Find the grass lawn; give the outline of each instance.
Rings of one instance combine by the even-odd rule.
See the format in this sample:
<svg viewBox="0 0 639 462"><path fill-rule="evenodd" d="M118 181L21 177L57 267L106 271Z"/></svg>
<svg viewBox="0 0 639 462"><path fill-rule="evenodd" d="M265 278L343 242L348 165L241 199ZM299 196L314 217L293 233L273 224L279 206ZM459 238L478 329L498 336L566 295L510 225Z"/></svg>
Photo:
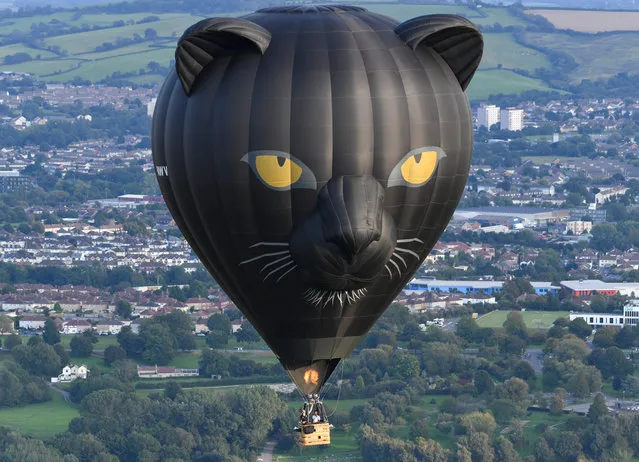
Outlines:
<svg viewBox="0 0 639 462"><path fill-rule="evenodd" d="M528 328L549 328L555 320L561 317L566 317L570 314L566 311L522 311L521 313ZM476 321L480 327L501 328L505 320L510 311L493 311L483 316Z"/></svg>
<svg viewBox="0 0 639 462"><path fill-rule="evenodd" d="M94 350L102 350L109 346L114 345L118 346L117 337L114 335L108 335L110 336L103 335L99 335L98 338L98 343L94 345ZM70 342L74 335L61 335L61 341L62 345L66 348L70 348ZM28 342L28 337L26 338L23 337L23 342Z"/></svg>
<svg viewBox="0 0 639 462"><path fill-rule="evenodd" d="M468 88L468 92L470 100L480 100L487 99L489 95L498 94L514 94L529 90L549 91L553 90L540 80L523 76L508 70L488 70L486 71L480 71L476 73Z"/></svg>
<svg viewBox="0 0 639 462"><path fill-rule="evenodd" d="M532 72L537 68L544 67L551 68L552 66L546 55L538 51L528 48L517 43L514 39L511 33L483 33L484 41L484 54L482 58L480 69L490 68L494 69L501 65L505 68L514 69L524 69Z"/></svg>
<svg viewBox="0 0 639 462"><path fill-rule="evenodd" d="M68 424L72 419L79 416L78 410L66 403L60 393L54 392L52 401L44 403L35 404L14 408L6 408L0 409L0 426L9 427L22 433L44 438L53 436L67 430Z"/></svg>

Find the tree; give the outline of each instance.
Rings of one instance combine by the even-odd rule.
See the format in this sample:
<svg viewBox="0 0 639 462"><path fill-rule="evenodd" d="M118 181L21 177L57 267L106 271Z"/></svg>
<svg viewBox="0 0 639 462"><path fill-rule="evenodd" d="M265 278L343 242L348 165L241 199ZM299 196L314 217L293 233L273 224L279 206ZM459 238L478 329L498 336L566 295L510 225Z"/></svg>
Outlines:
<svg viewBox="0 0 639 462"><path fill-rule="evenodd" d="M593 365L600 370L604 379L607 379L613 376L623 378L633 373L634 367L633 362L626 358L624 352L615 346L604 349L594 349L589 358L589 364Z"/></svg>
<svg viewBox="0 0 639 462"><path fill-rule="evenodd" d="M476 339L476 334L479 329L479 327L475 319L470 316L462 316L459 321L456 328L456 334L457 336L466 340L469 342L474 342Z"/></svg>
<svg viewBox="0 0 639 462"><path fill-rule="evenodd" d="M550 403L549 410L552 415L561 415L563 412L564 406L564 402L560 394L555 394L551 399Z"/></svg>
<svg viewBox="0 0 639 462"><path fill-rule="evenodd" d="M0 315L0 335L4 335L6 334L13 333L14 331L14 323L12 319L5 315Z"/></svg>
<svg viewBox="0 0 639 462"><path fill-rule="evenodd" d="M228 357L211 349L203 349L199 364L200 374L205 377L209 377L213 375L227 376L229 368L229 361Z"/></svg>
<svg viewBox="0 0 639 462"><path fill-rule="evenodd" d="M168 381L170 382L167 382L164 388L164 396L171 400L175 400L175 399L182 390L182 388L177 382L173 381Z"/></svg>
<svg viewBox="0 0 639 462"><path fill-rule="evenodd" d="M582 361L586 358L589 352L589 349L586 343L575 335L569 334L562 338L554 350L555 358L559 361L577 360Z"/></svg>
<svg viewBox="0 0 639 462"><path fill-rule="evenodd" d="M542 462L553 462L555 459L555 453L546 440L543 436L539 436L536 441L534 451L535 457L537 461Z"/></svg>
<svg viewBox="0 0 639 462"><path fill-rule="evenodd" d="M76 357L89 357L93 351L93 344L88 337L81 335L75 335L71 340L70 344L71 352L71 356Z"/></svg>
<svg viewBox="0 0 639 462"><path fill-rule="evenodd" d="M210 331L206 336L205 340L207 345L212 348L221 348L227 345L229 340L230 334L226 333L214 331Z"/></svg>
<svg viewBox="0 0 639 462"><path fill-rule="evenodd" d="M519 337L524 340L527 339L527 331L525 323L521 312L515 311L511 311L507 316L506 322L504 320L503 326L506 332L511 335Z"/></svg>
<svg viewBox="0 0 639 462"><path fill-rule="evenodd" d="M620 348L631 348L635 343L637 339L638 329L636 327L632 327L626 324L615 336L615 344Z"/></svg>
<svg viewBox="0 0 639 462"><path fill-rule="evenodd" d="M598 393L595 397L593 402L590 407L587 415L588 419L593 423L595 423L603 416L609 415L609 411L604 398L603 394Z"/></svg>
<svg viewBox="0 0 639 462"><path fill-rule="evenodd" d="M117 339L119 344L125 351L128 357L135 358L141 358L142 354L144 350L144 342L139 335L133 333L130 326L124 326L121 330L117 335Z"/></svg>
<svg viewBox="0 0 639 462"><path fill-rule="evenodd" d="M593 340L593 344L598 347L602 348L606 348L614 345L615 339L617 333L614 327L607 326L602 328L598 329L594 336Z"/></svg>
<svg viewBox="0 0 639 462"><path fill-rule="evenodd" d="M397 351L393 362L392 375L404 380L418 376L420 371L420 366L419 359L412 354L406 351Z"/></svg>
<svg viewBox="0 0 639 462"><path fill-rule="evenodd" d="M13 348L12 353L15 360L19 365L32 374L40 376L51 377L56 376L60 373L61 367L61 360L53 347L40 340L30 345L21 345Z"/></svg>
<svg viewBox="0 0 639 462"><path fill-rule="evenodd" d="M492 436L496 428L496 423L492 413L475 412L463 415L458 420L456 427L456 434L471 434L475 432L481 432L487 434L488 436Z"/></svg>
<svg viewBox="0 0 639 462"><path fill-rule="evenodd" d="M569 322L568 328L569 332L582 339L586 339L592 332L592 327L588 325L588 323L582 318L577 318Z"/></svg>
<svg viewBox="0 0 639 462"><path fill-rule="evenodd" d="M501 462L517 462L521 460L513 445L509 440L502 435L500 435L497 439L495 443L495 460Z"/></svg>
<svg viewBox="0 0 639 462"><path fill-rule="evenodd" d="M475 389L477 394L481 395L485 394L490 395L493 393L495 386L494 382L492 378L489 373L484 370L479 370L476 375L475 380Z"/></svg>
<svg viewBox="0 0 639 462"><path fill-rule="evenodd" d="M427 419L418 419L411 424L409 432L409 435L412 440L416 440L417 438L421 438L428 439L428 428L429 428Z"/></svg>
<svg viewBox="0 0 639 462"><path fill-rule="evenodd" d="M46 317L45 323L43 337L44 342L50 345L53 345L61 342L61 337L55 322L54 318Z"/></svg>
<svg viewBox="0 0 639 462"><path fill-rule="evenodd" d="M568 431L566 432L561 432L558 436L555 446L555 450L560 459L560 460L571 461L577 461L582 451L582 447L579 435L574 432Z"/></svg>
<svg viewBox="0 0 639 462"><path fill-rule="evenodd" d="M130 318L133 310L132 305L128 302L124 300L119 300L116 305L116 312L119 316L123 318L128 319Z"/></svg>
<svg viewBox="0 0 639 462"><path fill-rule="evenodd" d="M245 322L239 330L235 334L236 338L238 342L259 342L261 338L253 326L249 323Z"/></svg>
<svg viewBox="0 0 639 462"><path fill-rule="evenodd" d="M226 335L230 335L232 328L231 320L224 314L217 313L210 316L207 321L207 326L210 332L211 331L227 334Z"/></svg>
<svg viewBox="0 0 639 462"><path fill-rule="evenodd" d="M535 389L536 381L536 374L534 369L528 361L518 361L515 365L512 370L512 375L523 380L527 382L529 386L529 390Z"/></svg>
<svg viewBox="0 0 639 462"><path fill-rule="evenodd" d="M174 346L175 340L167 326L162 324L143 324L140 334L144 346L144 350L142 355L142 359L149 364L153 364L164 365L169 363L173 358L175 353Z"/></svg>
<svg viewBox="0 0 639 462"><path fill-rule="evenodd" d="M105 349L104 354L104 361L106 366L110 366L117 361L122 360L126 358L126 351L122 347L114 345L110 345Z"/></svg>
<svg viewBox="0 0 639 462"><path fill-rule="evenodd" d="M10 350L17 346L22 345L22 340L20 336L16 334L11 334L6 338L4 343L5 347L5 349Z"/></svg>

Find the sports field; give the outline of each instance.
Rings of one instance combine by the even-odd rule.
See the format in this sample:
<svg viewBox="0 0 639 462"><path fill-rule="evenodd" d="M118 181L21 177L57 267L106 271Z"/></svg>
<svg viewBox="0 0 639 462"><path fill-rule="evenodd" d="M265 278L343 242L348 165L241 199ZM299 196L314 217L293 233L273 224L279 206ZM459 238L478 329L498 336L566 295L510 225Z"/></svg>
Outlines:
<svg viewBox="0 0 639 462"><path fill-rule="evenodd" d="M566 311L522 311L521 313L528 328L549 328L555 320L561 317L568 317L569 313ZM480 327L498 328L502 327L510 311L493 311L479 318L477 322Z"/></svg>

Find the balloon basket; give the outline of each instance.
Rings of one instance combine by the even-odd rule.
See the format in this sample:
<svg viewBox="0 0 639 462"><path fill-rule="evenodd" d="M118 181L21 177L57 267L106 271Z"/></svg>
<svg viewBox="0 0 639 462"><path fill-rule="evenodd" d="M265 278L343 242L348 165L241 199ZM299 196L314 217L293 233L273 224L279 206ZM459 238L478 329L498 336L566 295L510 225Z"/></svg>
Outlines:
<svg viewBox="0 0 639 462"><path fill-rule="evenodd" d="M330 445L330 424L326 422L327 423L308 424L300 426L299 439L298 441L301 446L305 447L325 445Z"/></svg>

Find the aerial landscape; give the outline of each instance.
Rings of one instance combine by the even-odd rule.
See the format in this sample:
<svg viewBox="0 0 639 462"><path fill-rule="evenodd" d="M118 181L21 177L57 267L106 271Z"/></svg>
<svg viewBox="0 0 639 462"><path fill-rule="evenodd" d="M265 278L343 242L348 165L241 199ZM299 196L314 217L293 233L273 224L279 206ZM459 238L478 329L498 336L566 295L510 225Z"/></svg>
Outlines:
<svg viewBox="0 0 639 462"><path fill-rule="evenodd" d="M486 462L639 461L639 7L631 0L517 2L447 1L278 2L261 0L201 2L192 1L0 0L0 462L99 461L381 461Z"/></svg>

